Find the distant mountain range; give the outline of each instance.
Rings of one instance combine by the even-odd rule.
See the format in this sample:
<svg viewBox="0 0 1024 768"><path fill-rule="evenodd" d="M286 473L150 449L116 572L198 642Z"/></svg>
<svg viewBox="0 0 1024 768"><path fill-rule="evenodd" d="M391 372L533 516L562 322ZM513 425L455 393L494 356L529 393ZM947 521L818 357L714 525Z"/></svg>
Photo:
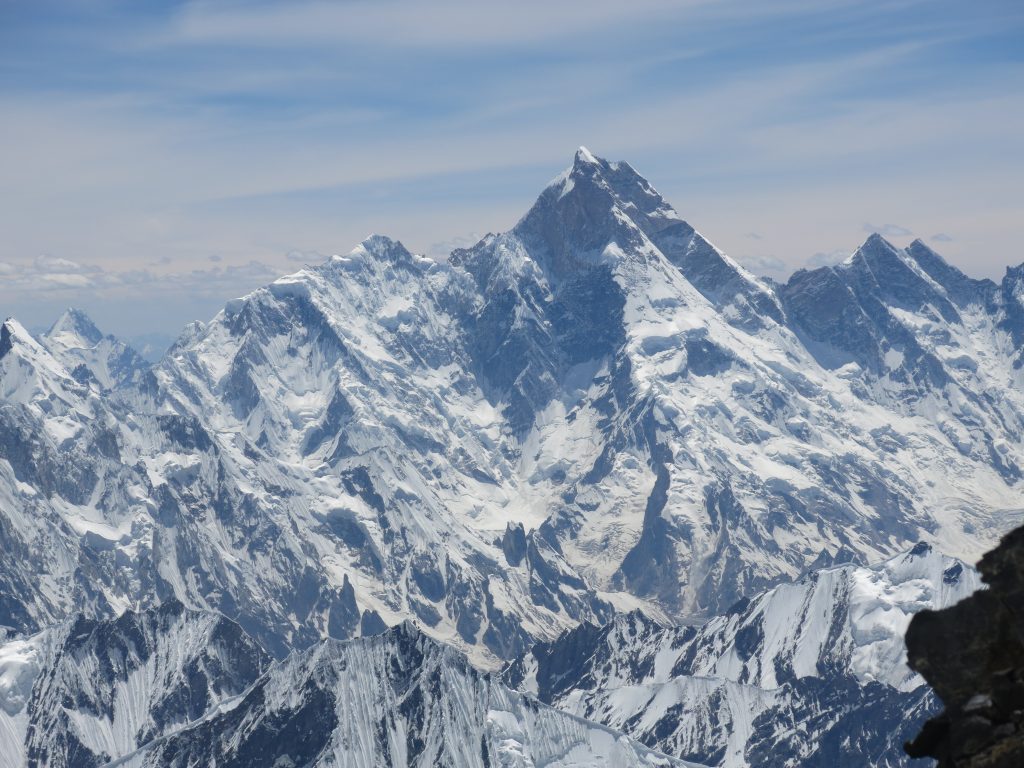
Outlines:
<svg viewBox="0 0 1024 768"><path fill-rule="evenodd" d="M285 707L337 711L347 654L408 654L415 645L417 675L430 657L474 690L474 758L512 766L509 727L534 761L572 742L603 755L609 726L665 753L712 764L776 764L844 755L867 743L892 756L898 744L883 724L896 711L923 718L933 703L913 682L895 680L902 647L887 622L849 613L865 583L878 587L877 610L894 617L948 602L976 587L972 570L937 553L971 560L1022 518L1024 267L1009 269L1001 284L968 278L919 241L901 250L874 234L841 265L796 273L784 286L749 274L697 233L626 163L608 163L582 149L514 228L436 262L382 236L231 302L207 324L191 324L155 364L71 310L37 338L12 319L0 328L0 587L0 622L13 644L59 637L70 622L155 621L147 647L161 644L163 611L229 624L253 663L209 675L208 690L171 719L87 728L92 762L77 762L67 740L46 747L77 766L130 757L140 765L227 758L209 723L237 750L267 722L268 695L292 684L277 676L314 674L313 704L290 699ZM836 627L810 613L785 613L767 650L761 603L799 597L846 627L816 651L796 651L810 621L818 634ZM638 690L629 703L604 697L611 684L578 653L618 634L648 640L600 652L638 670L616 679ZM467 735L442 721L403 753L416 766ZM571 686L530 687L527 659L571 662ZM649 643L705 655L654 672L635 658ZM861 668L862 622L885 636L885 676ZM822 747L852 721L848 702L866 701L859 742ZM408 722L351 747L373 763ZM546 708L534 721L529 696L606 725L585 727ZM617 733L612 741L641 766L661 759ZM819 725L787 736L771 724L812 714ZM513 660L515 694L476 668L498 670ZM486 715L499 699L513 715L497 724ZM341 754L332 729L316 755ZM245 688L244 706L224 711L221 702ZM97 681L109 711L113 672ZM749 664L769 652L774 674ZM737 660L726 664L715 654L731 646ZM68 713L68 734L85 720ZM842 683L842 698L822 689Z"/></svg>

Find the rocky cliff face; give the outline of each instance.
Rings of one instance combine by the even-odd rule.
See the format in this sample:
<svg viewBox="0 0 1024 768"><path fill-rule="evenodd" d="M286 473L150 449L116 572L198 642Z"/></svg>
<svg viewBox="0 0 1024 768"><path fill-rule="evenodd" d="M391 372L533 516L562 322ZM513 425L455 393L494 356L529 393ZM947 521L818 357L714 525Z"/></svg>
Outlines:
<svg viewBox="0 0 1024 768"><path fill-rule="evenodd" d="M947 707L940 715L927 722L919 735L905 748L912 757L937 757L941 768L1016 768L1024 763L1024 528L1019 528L1005 537L1000 545L981 560L978 567L989 588L943 611L927 611L916 615L907 632L908 659L911 666L928 680Z"/></svg>

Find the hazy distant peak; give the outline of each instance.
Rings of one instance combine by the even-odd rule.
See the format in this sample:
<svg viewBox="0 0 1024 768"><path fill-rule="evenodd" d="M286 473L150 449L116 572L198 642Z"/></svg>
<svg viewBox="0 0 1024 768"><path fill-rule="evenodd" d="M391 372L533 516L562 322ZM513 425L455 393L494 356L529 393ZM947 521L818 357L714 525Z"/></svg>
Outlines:
<svg viewBox="0 0 1024 768"><path fill-rule="evenodd" d="M63 335L66 339L65 346L93 346L101 341L104 336L91 319L83 310L75 308L67 308L44 335L48 338L53 339ZM84 342L84 344L73 344L77 340Z"/></svg>

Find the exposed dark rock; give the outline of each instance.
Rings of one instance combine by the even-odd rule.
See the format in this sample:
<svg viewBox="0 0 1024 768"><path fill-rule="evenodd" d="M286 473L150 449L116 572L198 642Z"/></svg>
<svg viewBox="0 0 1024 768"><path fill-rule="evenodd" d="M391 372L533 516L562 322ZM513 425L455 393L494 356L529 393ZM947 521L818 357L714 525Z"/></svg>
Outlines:
<svg viewBox="0 0 1024 768"><path fill-rule="evenodd" d="M0 358L2 358L13 349L13 334L8 324L5 322L0 328Z"/></svg>
<svg viewBox="0 0 1024 768"><path fill-rule="evenodd" d="M1015 768L1024 764L1024 527L1009 533L997 548L984 556L978 567L989 588L943 611L925 611L915 616L907 632L908 659L911 666L927 679L945 704L945 711L927 722L918 736L905 747L911 757L935 757L940 768Z"/></svg>
<svg viewBox="0 0 1024 768"><path fill-rule="evenodd" d="M522 523L513 524L509 521L501 541L501 545L506 561L510 566L515 567L519 565L527 554L527 542L525 529Z"/></svg>

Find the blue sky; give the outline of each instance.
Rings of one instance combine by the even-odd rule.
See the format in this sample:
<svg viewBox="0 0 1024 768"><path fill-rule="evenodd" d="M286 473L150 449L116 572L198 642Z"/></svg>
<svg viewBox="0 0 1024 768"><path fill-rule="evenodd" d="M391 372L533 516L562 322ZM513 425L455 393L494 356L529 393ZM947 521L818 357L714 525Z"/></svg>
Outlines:
<svg viewBox="0 0 1024 768"><path fill-rule="evenodd" d="M919 236L974 276L1000 277L1006 265L1024 262L1024 3L999 0L858 2L839 0L514 2L152 2L0 0L0 313L44 326L66 305L83 306L104 328L118 333L175 332L190 318L209 318L226 300L329 253L346 251L372 231L399 237L410 249L435 255L512 225L582 143L604 158L629 160L694 225L728 253L759 272L782 278L796 268L836 261L876 228L901 245Z"/></svg>

